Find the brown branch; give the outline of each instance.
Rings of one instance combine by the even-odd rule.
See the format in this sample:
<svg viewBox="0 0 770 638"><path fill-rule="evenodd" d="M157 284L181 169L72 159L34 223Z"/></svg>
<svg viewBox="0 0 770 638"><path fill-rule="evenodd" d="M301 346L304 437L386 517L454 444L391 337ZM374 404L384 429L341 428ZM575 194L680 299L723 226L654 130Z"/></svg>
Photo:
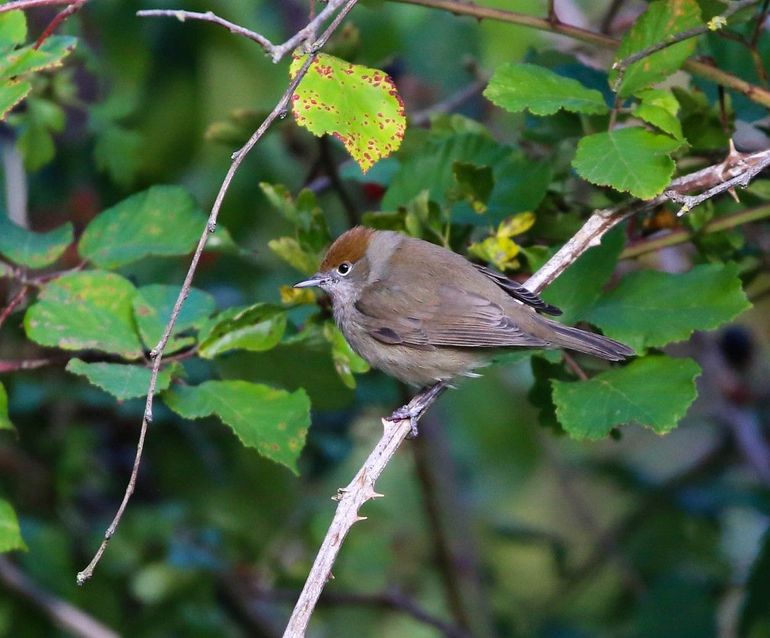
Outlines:
<svg viewBox="0 0 770 638"><path fill-rule="evenodd" d="M8 558L0 556L0 581L6 589L17 594L26 600L41 612L55 625L71 635L81 638L118 638L119 634L75 606L43 589L30 580L28 576L12 563Z"/></svg>
<svg viewBox="0 0 770 638"><path fill-rule="evenodd" d="M315 59L318 50L325 44L344 18L355 5L357 0L347 0L327 29L312 43L311 52L276 105L242 148L233 154L231 164L217 194L206 225L199 240L181 289L161 338L156 346L150 354L153 360L152 372L147 394L143 419L141 424L135 459L124 496L112 521L105 532L103 539L93 558L86 568L77 574L78 585L84 584L92 575L120 522L126 507L134 491L142 456L148 426L152 419L152 411L157 382L164 351L185 301L189 294L199 261L210 234L215 232L218 217L223 200L235 175L244 159L266 132L275 120L279 118L288 110L293 93ZM334 0L335 7L341 4L338 0ZM327 7L333 4L331 0Z"/></svg>
<svg viewBox="0 0 770 638"><path fill-rule="evenodd" d="M28 285L22 285L20 289L17 293L11 300L5 308L0 311L0 328L17 306L21 304L29 290Z"/></svg>
<svg viewBox="0 0 770 638"><path fill-rule="evenodd" d="M0 13L16 10L24 10L39 7L48 6L69 5L78 0L17 0L8 2L0 6Z"/></svg>
<svg viewBox="0 0 770 638"><path fill-rule="evenodd" d="M750 43L751 48L755 50L765 22L767 18L770 7L770 0L764 0L764 1L756 19L756 20Z"/></svg>
<svg viewBox="0 0 770 638"><path fill-rule="evenodd" d="M698 236L723 231L766 218L770 216L770 204L768 204L711 220L698 231L694 231L684 228L648 238L627 246L621 254L619 259L630 259L668 247L684 243Z"/></svg>
<svg viewBox="0 0 770 638"><path fill-rule="evenodd" d="M477 19L491 19L561 35L588 44L611 50L619 47L619 40L604 34L566 24L562 22L553 23L546 19L505 10L479 6L460 0L390 0L397 2L444 10L457 15L471 16ZM691 58L683 64L684 69L718 84L722 84L742 94L751 100L770 109L770 91L752 84L703 62Z"/></svg>
<svg viewBox="0 0 770 638"><path fill-rule="evenodd" d="M51 358L21 360L0 360L0 374L8 373L27 370L31 370L52 365L61 364L68 358L56 357Z"/></svg>
<svg viewBox="0 0 770 638"><path fill-rule="evenodd" d="M421 422L420 435L414 442L415 469L422 491L424 507L431 532L431 544L435 553L445 589L448 605L454 615L456 623L472 636L488 638L494 635L493 623L489 615L488 593L484 591L469 519L458 497L459 487L456 468L452 458L443 424L430 415Z"/></svg>
<svg viewBox="0 0 770 638"><path fill-rule="evenodd" d="M61 11L55 16L37 39L33 47L35 49L39 49L45 41L55 30L59 25L72 15L81 9L88 0L74 0L71 4Z"/></svg>

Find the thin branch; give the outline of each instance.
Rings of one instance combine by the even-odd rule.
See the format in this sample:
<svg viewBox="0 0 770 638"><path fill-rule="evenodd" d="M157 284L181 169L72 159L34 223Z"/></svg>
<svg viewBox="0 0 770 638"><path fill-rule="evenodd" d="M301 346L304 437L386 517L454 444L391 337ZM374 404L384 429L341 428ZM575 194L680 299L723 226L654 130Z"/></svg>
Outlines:
<svg viewBox="0 0 770 638"><path fill-rule="evenodd" d="M560 35L595 46L612 50L619 46L619 40L604 34L559 22L551 23L547 19L489 7L484 7L460 0L390 0L397 2L444 10L457 15L471 16L477 19L490 19L535 29ZM718 84L722 84L742 94L751 100L770 109L770 91L745 81L740 78L700 61L688 59L683 66L684 69Z"/></svg>
<svg viewBox="0 0 770 638"><path fill-rule="evenodd" d="M71 4L61 11L55 16L37 39L34 45L33 49L39 49L45 41L55 30L59 25L72 15L81 9L88 0L74 0Z"/></svg>
<svg viewBox="0 0 770 638"><path fill-rule="evenodd" d="M630 259L668 247L684 243L698 236L723 231L766 218L770 216L770 204L768 204L711 220L697 232L684 228L642 240L627 246L621 254L619 259Z"/></svg>
<svg viewBox="0 0 770 638"><path fill-rule="evenodd" d="M626 71L633 64L673 45L693 38L716 29L705 24L666 37L662 40L652 45L630 55L614 63L612 68L617 70L617 75L612 87L613 92L617 92L621 84ZM715 24L717 19L726 20L740 10L757 3L757 0L739 0L731 3L729 7L719 16L712 19L708 24Z"/></svg>
<svg viewBox="0 0 770 638"><path fill-rule="evenodd" d="M23 284L20 289L14 297L10 301L7 306L0 311L0 328L17 306L20 305L25 298L29 290L29 286Z"/></svg>
<svg viewBox="0 0 770 638"><path fill-rule="evenodd" d="M82 638L118 638L119 634L72 604L44 590L30 580L28 576L17 567L6 557L0 557L0 580L6 589L19 595L29 602L57 626L69 634Z"/></svg>
<svg viewBox="0 0 770 638"><path fill-rule="evenodd" d="M82 585L91 577L119 524L128 503L134 491L142 456L148 426L152 419L152 411L157 382L164 351L185 301L189 294L199 261L210 234L215 232L221 205L235 175L244 159L266 132L275 120L287 112L294 91L306 74L317 55L316 51L323 46L358 0L348 0L331 23L323 33L311 46L311 52L274 108L242 148L232 154L232 162L218 191L206 225L199 240L179 294L160 341L150 354L153 360L153 365L134 463L124 496L112 521L105 532L103 539L93 558L86 568L77 574L77 584Z"/></svg>
<svg viewBox="0 0 770 638"><path fill-rule="evenodd" d="M321 25L350 0L329 0L324 9L320 12L303 28L282 44L276 45L264 36L220 17L210 11L204 13L181 10L144 10L136 12L139 17L173 17L183 22L189 19L209 22L226 28L232 33L243 36L256 42L268 53L274 62L280 61L287 53L292 51L302 43L314 39L317 32ZM320 38L311 45L310 50L314 52L320 47Z"/></svg>
<svg viewBox="0 0 770 638"><path fill-rule="evenodd" d="M430 543L435 553L445 589L447 601L457 624L474 637L490 638L494 635L493 624L489 613L488 594L483 587L477 554L469 518L461 502L457 469L453 461L446 434L446 429L433 414L423 419L419 437L414 442L415 469L422 491L424 507L431 535Z"/></svg>
<svg viewBox="0 0 770 638"><path fill-rule="evenodd" d="M49 6L69 5L78 0L17 0L8 2L0 6L0 13L16 10L24 10L38 7Z"/></svg>
<svg viewBox="0 0 770 638"><path fill-rule="evenodd" d="M68 358L58 357L51 358L16 360L0 360L0 374L8 373L27 370L31 370L52 365L60 364L68 360Z"/></svg>
<svg viewBox="0 0 770 638"><path fill-rule="evenodd" d="M626 0L613 0L603 17L600 24L600 29L601 33L608 34L611 32L612 24L625 1Z"/></svg>

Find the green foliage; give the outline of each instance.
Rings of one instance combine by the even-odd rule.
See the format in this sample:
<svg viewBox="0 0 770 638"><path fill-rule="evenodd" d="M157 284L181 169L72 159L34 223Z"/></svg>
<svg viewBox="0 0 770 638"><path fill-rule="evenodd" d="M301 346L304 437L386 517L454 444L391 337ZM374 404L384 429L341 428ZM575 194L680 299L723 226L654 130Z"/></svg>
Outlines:
<svg viewBox="0 0 770 638"><path fill-rule="evenodd" d="M74 48L77 42L74 38L66 36L50 36L39 48L33 45L19 46L27 39L27 30L26 17L22 11L9 11L0 14L0 121L32 91L32 79L36 73L61 66L63 60ZM47 141L41 143L51 150L50 156L43 162L44 155L39 157L27 156L28 167L33 170L52 157L52 143L44 131L36 134ZM28 137L36 135L29 132L29 124L26 133Z"/></svg>
<svg viewBox="0 0 770 638"><path fill-rule="evenodd" d="M176 186L155 186L129 197L105 211L91 222L83 234L78 245L79 254L99 268L114 268L135 262L151 255L169 256L186 254L192 251L199 237L206 218L190 194L183 188Z"/></svg>
<svg viewBox="0 0 770 638"><path fill-rule="evenodd" d="M66 223L59 227L46 233L37 233L29 231L16 225L4 215L0 217L0 253L17 264L31 268L42 268L56 262L73 240L73 227L71 223Z"/></svg>
<svg viewBox="0 0 770 638"><path fill-rule="evenodd" d="M133 300L134 316L139 333L145 346L150 350L159 342L180 292L179 287L159 284L140 287ZM211 295L199 289L191 288L175 324L172 336L167 346L167 352L173 352L189 344L189 338L183 337L178 338L173 336L180 333L200 329L216 308L215 300Z"/></svg>
<svg viewBox="0 0 770 638"><path fill-rule="evenodd" d="M658 43L661 39L702 25L700 17L700 9L696 0L656 0L648 5L646 10L625 35L616 53L616 61L622 60L633 54ZM679 69L685 61L695 50L696 42L694 37L662 49L630 65L623 74L618 91L622 97L627 97L664 79ZM611 85L617 82L620 71L612 69L609 78Z"/></svg>
<svg viewBox="0 0 770 638"><path fill-rule="evenodd" d="M255 448L261 455L285 466L297 475L297 460L304 444L310 421L308 397L302 389L291 393L266 386L242 381L208 381L198 386L178 386L163 394L164 400L171 409L188 419L196 419L214 415L231 428L245 446Z"/></svg>
<svg viewBox="0 0 770 638"><path fill-rule="evenodd" d="M25 331L29 338L39 344L69 350L92 349L120 355L130 360L141 357L142 346L134 324L132 304L137 290L128 280L114 273L96 270L66 274L46 284L39 294L38 301L27 310L24 320Z"/></svg>
<svg viewBox="0 0 770 638"><path fill-rule="evenodd" d="M589 89L574 79L561 76L543 67L530 64L507 64L497 68L484 92L484 96L498 106L515 113L526 109L535 115L543 116L552 115L561 109L572 112L598 115L607 113L608 109L601 93L594 89Z"/></svg>
<svg viewBox="0 0 770 638"><path fill-rule="evenodd" d="M641 271L629 274L612 292L602 296L584 318L600 327L607 334L628 344L638 352L688 338L696 330L711 330L731 320L750 307L742 288L737 267L733 264L708 264L696 266L686 274L672 274L653 271Z"/></svg>
<svg viewBox="0 0 770 638"><path fill-rule="evenodd" d="M87 378L89 382L114 396L119 401L146 396L150 380L151 369L137 365L128 365L104 362L92 363L87 363L77 358L73 358L67 363L66 370L74 374L81 375ZM172 365L161 370L157 383L157 390L161 391L168 388L174 375L179 373L177 366Z"/></svg>
<svg viewBox="0 0 770 638"><path fill-rule="evenodd" d="M199 353L203 358L212 358L227 352L240 349L257 352L271 349L279 343L286 327L286 315L282 308L268 304L258 303L244 308L230 308L218 314L201 327Z"/></svg>
<svg viewBox="0 0 770 638"><path fill-rule="evenodd" d="M570 435L579 439L597 439L607 436L613 428L628 423L637 423L653 429L657 434L664 434L675 428L697 395L695 380L701 372L700 367L691 359L675 359L663 356L649 356L634 361L624 367L607 370L584 382L570 383L557 380L552 381L553 397L559 422Z"/></svg>
<svg viewBox="0 0 770 638"><path fill-rule="evenodd" d="M336 326L331 322L327 322L324 326L324 335L331 345L332 351L332 358L335 369L343 382L348 388L353 389L356 387L356 383L354 373L359 374L368 372L370 368L369 364L357 354L352 349Z"/></svg>
<svg viewBox="0 0 770 638"><path fill-rule="evenodd" d="M16 550L25 550L26 546L20 532L17 516L13 508L9 502L0 497L0 553L3 553Z"/></svg>
<svg viewBox="0 0 770 638"><path fill-rule="evenodd" d="M8 401L7 392L4 386L0 382L0 430L13 430L14 428L8 413Z"/></svg>
<svg viewBox="0 0 770 638"><path fill-rule="evenodd" d="M384 71L346 62L327 54L319 54L312 62L308 71L295 91L292 104L292 110L297 123L318 136L331 133L340 140L365 174L379 160L390 155L398 149L404 136L406 121L402 100L391 78ZM296 56L289 71L293 79L305 62L307 56Z"/></svg>
<svg viewBox="0 0 770 638"><path fill-rule="evenodd" d="M643 199L649 199L662 192L669 182L673 174L675 165L669 154L681 146L681 142L667 136L654 134L642 128L630 127L586 136L580 140L573 163L574 168L584 179L595 184L609 186L617 190L627 192L636 197Z"/></svg>

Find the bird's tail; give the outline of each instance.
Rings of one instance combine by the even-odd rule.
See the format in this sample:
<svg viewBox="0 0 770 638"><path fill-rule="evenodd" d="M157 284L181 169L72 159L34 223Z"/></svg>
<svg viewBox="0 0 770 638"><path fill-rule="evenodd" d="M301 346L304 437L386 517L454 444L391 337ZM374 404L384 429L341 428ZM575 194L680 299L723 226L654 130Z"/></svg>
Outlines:
<svg viewBox="0 0 770 638"><path fill-rule="evenodd" d="M548 338L554 345L599 357L611 361L620 361L635 354L633 350L624 344L604 336L561 324L554 321L546 320L558 338Z"/></svg>

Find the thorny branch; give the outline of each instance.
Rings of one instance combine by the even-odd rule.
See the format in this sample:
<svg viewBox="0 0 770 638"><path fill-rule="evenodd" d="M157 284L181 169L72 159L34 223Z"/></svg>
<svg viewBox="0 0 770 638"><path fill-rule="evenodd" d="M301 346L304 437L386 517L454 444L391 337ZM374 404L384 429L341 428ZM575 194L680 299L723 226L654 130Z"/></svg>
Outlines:
<svg viewBox="0 0 770 638"><path fill-rule="evenodd" d="M328 6L342 7L327 28L310 46L311 52L276 105L242 148L235 152L232 157L232 162L217 194L206 225L202 233L194 253L182 287L160 341L150 354L153 361L153 365L134 463L124 496L112 521L105 532L103 539L93 558L86 568L77 574L78 585L84 584L92 575L117 528L134 490L141 461L148 426L152 419L152 411L157 382L164 351L184 303L189 293L198 264L210 234L215 232L218 217L222 203L234 176L244 159L266 132L274 121L286 113L293 93L314 60L319 49L323 47L345 17L354 6L357 0L348 0L344 3L338 0L332 0ZM315 30L318 23L316 18L312 23ZM307 27L298 33L310 32Z"/></svg>

